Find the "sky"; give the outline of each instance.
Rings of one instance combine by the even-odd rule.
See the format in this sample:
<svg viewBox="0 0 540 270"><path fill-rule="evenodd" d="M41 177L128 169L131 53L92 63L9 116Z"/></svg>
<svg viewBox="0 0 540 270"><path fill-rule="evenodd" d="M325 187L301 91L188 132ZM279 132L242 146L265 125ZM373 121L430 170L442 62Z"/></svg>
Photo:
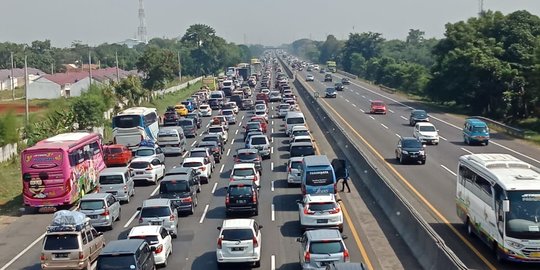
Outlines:
<svg viewBox="0 0 540 270"><path fill-rule="evenodd" d="M462 21L477 15L479 11L479 0L297 0L230 0L226 1L206 0L187 1L183 0L144 0L148 38L159 37L171 38L181 36L190 25L200 23L213 27L219 35L228 41L240 44L261 44L273 46L291 42L301 38L310 38L323 41L329 33L340 39L346 39L350 32L378 32L388 39L404 39L410 29L419 29L425 32L425 37L443 38L446 23ZM0 20L0 42L29 43L34 40L51 40L52 45L58 47L68 47L76 40L92 45L118 42L135 36L139 22L138 17L138 0L0 0L1 11ZM500 11L506 14L518 10L526 10L540 17L540 0L484 0L484 9Z"/></svg>

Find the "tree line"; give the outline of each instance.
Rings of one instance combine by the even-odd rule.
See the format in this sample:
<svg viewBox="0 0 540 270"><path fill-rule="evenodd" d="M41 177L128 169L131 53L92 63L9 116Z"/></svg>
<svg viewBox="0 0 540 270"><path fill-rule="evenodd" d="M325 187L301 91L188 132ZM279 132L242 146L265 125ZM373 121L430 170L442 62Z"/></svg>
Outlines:
<svg viewBox="0 0 540 270"><path fill-rule="evenodd" d="M313 62L324 63L329 60L335 60L341 69L371 81L401 90L441 104L451 105L473 114L479 114L512 123L528 117L540 117L540 18L526 11L518 11L505 15L500 12L487 11L478 17L454 23L447 23L443 39L425 39L423 31L411 28L405 40L386 40L381 33L368 32L362 33L351 33L347 40L338 40L330 34L325 41L315 41L307 39L296 40L287 47L292 53Z"/></svg>

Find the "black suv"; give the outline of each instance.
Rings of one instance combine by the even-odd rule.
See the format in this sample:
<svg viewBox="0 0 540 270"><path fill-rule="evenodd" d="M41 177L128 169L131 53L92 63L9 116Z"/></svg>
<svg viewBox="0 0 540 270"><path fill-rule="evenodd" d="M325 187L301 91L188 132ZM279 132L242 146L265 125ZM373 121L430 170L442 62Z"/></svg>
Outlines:
<svg viewBox="0 0 540 270"><path fill-rule="evenodd" d="M163 125L166 126L175 126L180 118L180 117L176 111L168 111L164 113Z"/></svg>
<svg viewBox="0 0 540 270"><path fill-rule="evenodd" d="M190 214L193 214L198 203L197 192L197 186L194 182L189 180L189 176L185 175L169 175L164 177L160 184L159 189L159 193L150 198L161 198L170 199L176 208L179 213L182 212Z"/></svg>
<svg viewBox="0 0 540 270"><path fill-rule="evenodd" d="M412 110L409 118L409 122L410 126L416 126L414 125L418 122L429 122L429 118L427 112L424 110Z"/></svg>
<svg viewBox="0 0 540 270"><path fill-rule="evenodd" d="M426 160L426 156L425 147L419 139L412 137L401 137L398 142L395 152L395 156L398 161L402 164L408 161L413 161L418 162L419 160L421 164L425 164Z"/></svg>
<svg viewBox="0 0 540 270"><path fill-rule="evenodd" d="M332 82L332 75L330 74L325 74L324 79L325 82L330 81L328 82Z"/></svg>
<svg viewBox="0 0 540 270"><path fill-rule="evenodd" d="M344 85L341 83L336 83L335 86L335 90L339 91L343 91L344 89Z"/></svg>
<svg viewBox="0 0 540 270"><path fill-rule="evenodd" d="M206 148L210 149L210 150L214 157L214 159L216 163L220 163L221 157L222 157L222 153L221 148L218 142L214 141L202 141L198 143L197 147Z"/></svg>
<svg viewBox="0 0 540 270"><path fill-rule="evenodd" d="M257 149L238 149L236 155L234 155L235 160L235 164L242 163L254 163L255 167L258 171L261 176L262 174L262 166L261 164L262 158L259 153Z"/></svg>
<svg viewBox="0 0 540 270"><path fill-rule="evenodd" d="M343 85L349 85L350 84L350 80L347 78L342 78L341 82L342 82Z"/></svg>
<svg viewBox="0 0 540 270"><path fill-rule="evenodd" d="M254 215L258 215L258 193L257 188L252 180L238 180L229 182L225 201L226 209L226 216L228 216L232 213L241 213L248 212Z"/></svg>

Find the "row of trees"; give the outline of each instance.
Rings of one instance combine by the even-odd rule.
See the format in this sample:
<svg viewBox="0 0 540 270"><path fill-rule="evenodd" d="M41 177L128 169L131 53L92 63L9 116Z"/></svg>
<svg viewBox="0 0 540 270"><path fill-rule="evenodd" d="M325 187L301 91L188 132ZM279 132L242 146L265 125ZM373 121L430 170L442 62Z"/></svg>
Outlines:
<svg viewBox="0 0 540 270"><path fill-rule="evenodd" d="M328 60L335 60L342 69L374 82L422 96L436 102L453 104L466 109L472 114L481 114L510 122L532 116L540 117L540 18L526 11L517 11L507 15L489 11L479 17L460 22L447 24L444 39L425 39L422 31L415 29L410 30L406 40L385 40L380 33L351 33L346 41L338 40L330 34L324 42L303 39L292 42L289 49L292 53L314 62L324 63Z"/></svg>

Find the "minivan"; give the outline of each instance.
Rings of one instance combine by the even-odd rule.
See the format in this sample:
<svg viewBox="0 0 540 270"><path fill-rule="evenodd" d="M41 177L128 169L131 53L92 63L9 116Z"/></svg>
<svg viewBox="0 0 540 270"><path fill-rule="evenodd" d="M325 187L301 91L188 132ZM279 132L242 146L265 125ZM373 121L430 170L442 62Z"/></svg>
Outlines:
<svg viewBox="0 0 540 270"><path fill-rule="evenodd" d="M302 194L331 193L337 193L337 184L333 167L328 159L326 155L313 155L311 156L305 156L302 161L301 178L301 188Z"/></svg>
<svg viewBox="0 0 540 270"><path fill-rule="evenodd" d="M157 142L163 151L164 155L180 155L186 151L186 139L183 132L182 128L177 126L171 126L169 127L164 127L158 132L157 137Z"/></svg>
<svg viewBox="0 0 540 270"><path fill-rule="evenodd" d="M124 202L129 203L130 197L135 195L134 181L133 180L134 173L126 167L116 167L114 168L106 168L100 172L99 177L99 192L104 193L109 193L113 195L116 199Z"/></svg>
<svg viewBox="0 0 540 270"><path fill-rule="evenodd" d="M285 125L286 135L290 135L289 134L294 126L305 126L306 123L305 118L303 113L291 111L286 114L285 119Z"/></svg>
<svg viewBox="0 0 540 270"><path fill-rule="evenodd" d="M464 143L470 145L476 143L488 145L490 137L488 125L485 122L478 119L472 118L468 118L465 122L463 129L463 137Z"/></svg>
<svg viewBox="0 0 540 270"><path fill-rule="evenodd" d="M210 99L217 99L221 105L225 100L225 93L222 91L212 91L210 94Z"/></svg>
<svg viewBox="0 0 540 270"><path fill-rule="evenodd" d="M124 239L122 240L118 240L110 241L103 249L99 255L97 262L96 270L111 270L122 269L145 270L155 270L155 263L153 254L153 250L144 239Z"/></svg>
<svg viewBox="0 0 540 270"><path fill-rule="evenodd" d="M86 215L90 220L90 224L94 227L106 227L112 229L114 221L120 220L121 216L121 207L119 202L112 194L108 193L91 193L83 196L80 200L77 210L78 211Z"/></svg>

